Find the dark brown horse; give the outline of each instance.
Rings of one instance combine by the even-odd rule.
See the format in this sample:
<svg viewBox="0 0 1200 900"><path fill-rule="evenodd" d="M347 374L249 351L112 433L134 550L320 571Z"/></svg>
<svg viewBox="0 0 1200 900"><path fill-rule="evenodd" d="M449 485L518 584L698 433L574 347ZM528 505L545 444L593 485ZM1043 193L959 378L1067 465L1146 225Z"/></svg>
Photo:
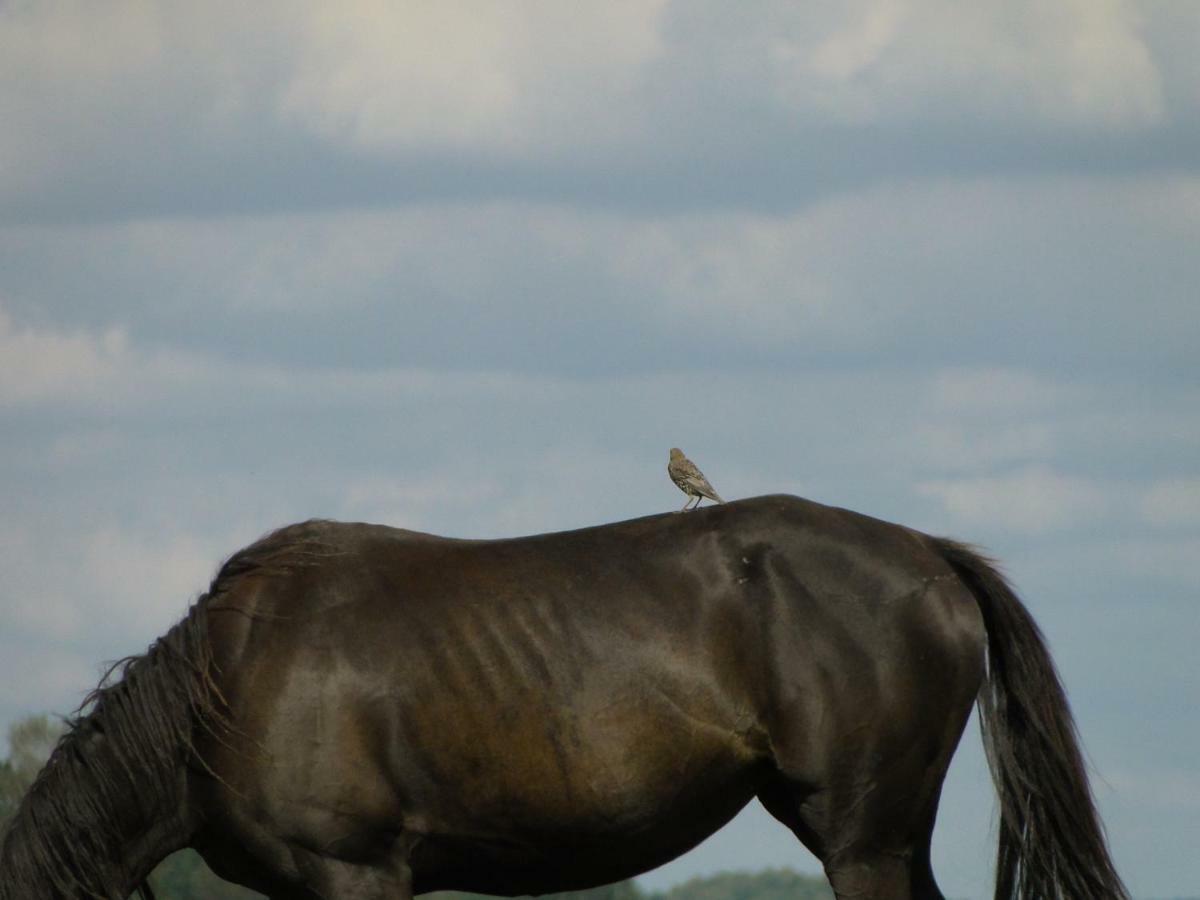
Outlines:
<svg viewBox="0 0 1200 900"><path fill-rule="evenodd" d="M279 898L401 899L442 887L511 895L586 887L635 875L681 854L718 829L755 796L820 859L839 898L940 898L928 856L940 787L972 704L977 698L1001 808L996 898L1126 898L1104 844L1063 690L1035 623L993 566L962 544L793 497L771 496L570 532L496 541L454 540L374 525L310 522L285 528L232 556L186 618L95 693L20 806L0 850L0 898L126 897L167 852L193 845L219 875Z"/></svg>

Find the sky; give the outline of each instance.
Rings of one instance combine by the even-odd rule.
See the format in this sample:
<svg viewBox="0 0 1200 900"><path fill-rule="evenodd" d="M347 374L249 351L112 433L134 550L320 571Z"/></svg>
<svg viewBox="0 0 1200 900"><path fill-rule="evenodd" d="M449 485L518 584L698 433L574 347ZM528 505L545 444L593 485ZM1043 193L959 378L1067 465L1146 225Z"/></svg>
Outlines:
<svg viewBox="0 0 1200 900"><path fill-rule="evenodd" d="M784 491L980 544L1000 560L1045 632L1072 701L1117 864L1137 898L1200 895L1200 654L1200 363L1200 5L1188 0L881 0L714 2L710 0L299 2L1 0L0 24L0 731L26 715L73 710L109 660L142 650L186 611L226 556L275 526L315 516L373 521L461 537L499 537L579 527L675 509L683 500L665 476L668 447L682 446L727 499ZM951 768L934 843L935 872L948 896L990 897L995 801L972 723ZM642 878L652 888L724 868L819 867L783 828L754 806L694 853Z"/></svg>

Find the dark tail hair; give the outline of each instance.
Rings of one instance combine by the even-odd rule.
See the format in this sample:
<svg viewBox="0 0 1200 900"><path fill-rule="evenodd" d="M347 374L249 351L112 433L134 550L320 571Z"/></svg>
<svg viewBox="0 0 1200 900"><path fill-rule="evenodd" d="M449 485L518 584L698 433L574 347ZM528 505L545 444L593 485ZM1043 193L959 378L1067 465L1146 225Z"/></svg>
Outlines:
<svg viewBox="0 0 1200 900"><path fill-rule="evenodd" d="M1128 893L1114 867L1090 789L1075 727L1065 692L1038 626L993 562L968 545L946 539L934 539L938 550L976 597L987 630L987 672L978 699L983 741L999 799L1000 821L994 900L1128 900Z"/></svg>
<svg viewBox="0 0 1200 900"><path fill-rule="evenodd" d="M134 887L145 897L153 897L143 873L127 872L113 862L120 860L120 840L130 837L131 822L149 822L179 807L182 765L203 765L194 752L194 741L202 727L218 732L227 726L223 700L212 676L213 664L203 597L182 621L151 645L145 654L115 662L97 689L88 696L0 836L0 900L30 900L34 898L84 897L123 900ZM142 880L134 885L122 883L127 879Z"/></svg>

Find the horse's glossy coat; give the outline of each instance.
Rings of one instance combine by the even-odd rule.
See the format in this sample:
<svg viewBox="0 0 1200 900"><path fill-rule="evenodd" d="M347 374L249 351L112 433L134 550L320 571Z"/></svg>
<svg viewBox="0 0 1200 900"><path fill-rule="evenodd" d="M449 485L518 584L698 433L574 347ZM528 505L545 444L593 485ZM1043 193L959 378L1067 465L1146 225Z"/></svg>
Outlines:
<svg viewBox="0 0 1200 900"><path fill-rule="evenodd" d="M442 887L508 894L560 891L630 877L679 855L719 828L755 796L821 859L839 897L937 898L928 848L941 783L992 654L993 684L985 691L1004 814L999 895L1125 896L1104 851L1054 672L1028 615L986 563L962 546L850 512L776 495L570 532L499 541L460 541L372 525L311 522L285 528L233 557L203 599L216 712L198 715L178 802L184 814L175 843L195 845L218 873L276 897L395 899ZM1025 834L1064 810L1042 810L1021 785L1066 779L1068 799L1085 807L1078 841L1050 838L1049 872L1039 874ZM1023 667L1031 653L1048 685L1031 686L1003 642L1018 642ZM1054 744L1027 752L1030 736L1007 731L1030 726L1061 733ZM122 869L130 889L156 859ZM1045 688L1045 704L1021 699Z"/></svg>

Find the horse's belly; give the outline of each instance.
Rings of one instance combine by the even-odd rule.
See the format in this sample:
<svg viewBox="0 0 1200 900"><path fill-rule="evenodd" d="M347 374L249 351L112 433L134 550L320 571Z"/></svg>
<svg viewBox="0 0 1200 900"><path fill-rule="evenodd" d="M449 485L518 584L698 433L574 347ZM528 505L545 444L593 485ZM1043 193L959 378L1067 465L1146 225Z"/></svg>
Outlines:
<svg viewBox="0 0 1200 900"><path fill-rule="evenodd" d="M456 820L443 820L425 832L415 848L412 864L419 890L454 889L513 895L576 889L616 881L647 871L684 853L729 821L755 794L759 774L756 767L714 760L705 771L684 771L669 779L636 779L573 798L552 795L546 784L530 783L525 790L511 793L507 811L496 805Z"/></svg>
<svg viewBox="0 0 1200 900"><path fill-rule="evenodd" d="M753 796L763 775L762 758L736 723L707 711L651 702L594 709L588 717L568 720L532 715L525 721L510 721L505 729L484 733L472 730L470 744L440 736L440 754L422 754L434 771L419 773L425 789L412 793L405 826L421 835L413 861L415 876L429 888L454 888L506 894L537 893L608 882L640 873L685 852L732 818Z"/></svg>

